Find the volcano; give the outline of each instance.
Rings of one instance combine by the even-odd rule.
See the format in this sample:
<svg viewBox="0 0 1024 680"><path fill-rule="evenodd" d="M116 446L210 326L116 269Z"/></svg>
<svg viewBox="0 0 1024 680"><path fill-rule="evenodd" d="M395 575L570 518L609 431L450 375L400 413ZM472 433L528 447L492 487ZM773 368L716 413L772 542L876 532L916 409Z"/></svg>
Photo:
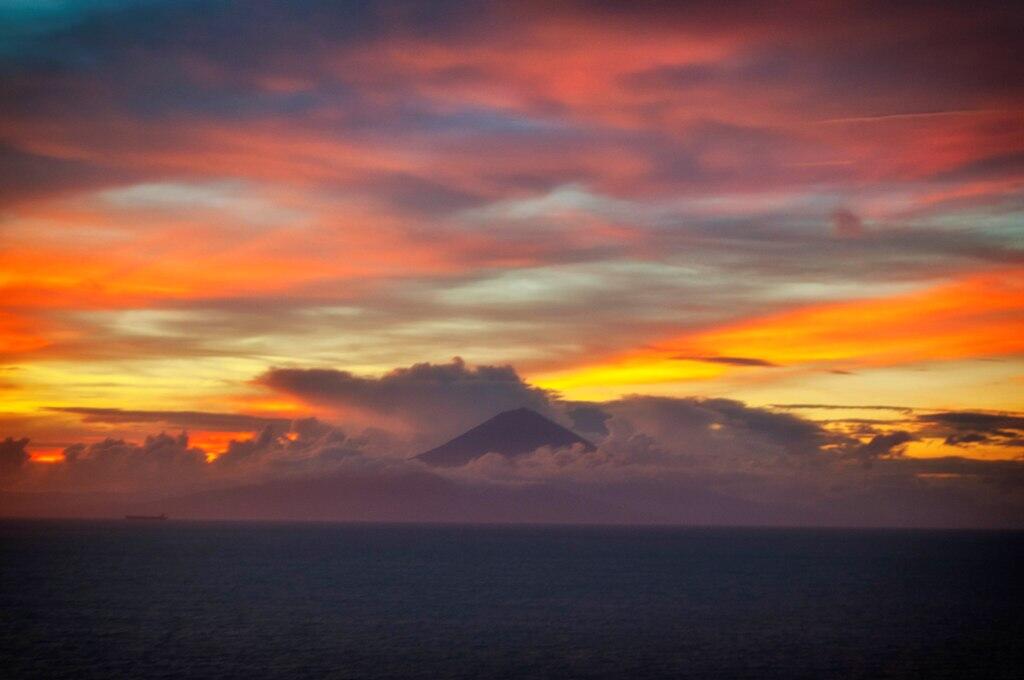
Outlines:
<svg viewBox="0 0 1024 680"><path fill-rule="evenodd" d="M524 455L544 446L559 448L581 445L587 452L596 449L592 443L534 411L525 407L501 413L447 442L435 448L420 454L414 458L438 467L456 467L464 465L490 452L495 452L510 457Z"/></svg>

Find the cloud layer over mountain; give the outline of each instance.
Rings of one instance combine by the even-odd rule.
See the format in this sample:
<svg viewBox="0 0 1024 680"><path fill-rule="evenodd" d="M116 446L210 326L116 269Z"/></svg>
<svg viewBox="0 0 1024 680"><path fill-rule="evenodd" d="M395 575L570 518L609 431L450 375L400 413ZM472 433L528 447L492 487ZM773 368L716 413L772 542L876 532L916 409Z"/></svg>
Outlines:
<svg viewBox="0 0 1024 680"><path fill-rule="evenodd" d="M29 512L41 498L51 498L55 514L75 513L75 494L89 493L90 508L111 508L114 498L168 505L180 514L293 517L310 502L304 489L312 484L324 498L311 518L514 521L511 511L518 501L533 503L523 510L522 521L586 521L585 507L599 508L591 521L664 521L675 522L1000 526L1017 524L1024 508L1024 461L907 456L906 445L917 440L957 437L960 448L973 445L964 433L998 437L1007 447L1014 447L1023 425L1018 416L973 413L927 413L892 422L858 423L856 433L781 410L752 407L736 400L638 396L581 406L527 385L511 367L469 366L457 360L447 364L418 364L371 379L333 370L273 370L260 377L261 384L351 413L387 414L402 425L392 432L373 425L350 431L314 418L264 423L252 436L229 440L223 451L204 451L191 444L187 435L154 434L139 444L113 439L66 447L62 462L30 466L22 439L2 442L5 514ZM541 449L512 459L492 452L462 467L438 470L408 457L427 436L516 407L534 408L566 423L578 422L598 448ZM86 411L83 417L118 420L126 414ZM151 414L182 425L186 414ZM371 500L353 487L376 488L380 498ZM276 504L260 509L259 493L271 494ZM196 423L209 423L213 415L193 414ZM329 491L349 497L345 504ZM198 493L202 502L188 503Z"/></svg>

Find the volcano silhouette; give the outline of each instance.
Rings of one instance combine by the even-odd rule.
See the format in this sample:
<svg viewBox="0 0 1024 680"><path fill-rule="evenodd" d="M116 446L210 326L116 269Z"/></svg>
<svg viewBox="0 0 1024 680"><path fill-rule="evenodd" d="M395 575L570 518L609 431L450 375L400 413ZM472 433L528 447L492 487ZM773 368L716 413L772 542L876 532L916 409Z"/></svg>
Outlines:
<svg viewBox="0 0 1024 680"><path fill-rule="evenodd" d="M586 452L596 449L592 443L530 409L521 408L501 413L440 446L420 454L414 458L438 467L459 467L490 452L495 452L510 457L524 455L544 446L559 448L581 445Z"/></svg>

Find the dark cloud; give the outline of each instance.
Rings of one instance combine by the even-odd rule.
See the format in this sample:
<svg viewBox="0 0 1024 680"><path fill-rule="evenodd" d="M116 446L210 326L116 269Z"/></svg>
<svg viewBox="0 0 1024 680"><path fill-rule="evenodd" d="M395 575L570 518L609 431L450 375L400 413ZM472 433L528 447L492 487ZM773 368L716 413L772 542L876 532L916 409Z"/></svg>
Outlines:
<svg viewBox="0 0 1024 680"><path fill-rule="evenodd" d="M251 439L241 441L233 440L229 442L228 447L215 461L218 466L225 467L231 467L260 458L269 451L277 450L286 447L290 442L280 433L268 426L263 429L259 434Z"/></svg>
<svg viewBox="0 0 1024 680"><path fill-rule="evenodd" d="M146 490L173 491L199 484L206 478L206 456L203 450L190 446L188 435L184 433L174 436L161 433L150 436L141 444L110 438L91 444L76 444L64 449L64 463L54 466L55 481L70 489L118 492Z"/></svg>
<svg viewBox="0 0 1024 680"><path fill-rule="evenodd" d="M552 417L556 416L547 393L525 383L511 366L468 366L459 358L447 364L423 363L393 370L378 378L360 377L346 371L327 369L272 369L258 378L258 383L312 403L356 410L373 415L399 419L416 431L440 442L502 411L525 407Z"/></svg>
<svg viewBox="0 0 1024 680"><path fill-rule="evenodd" d="M0 442L0 483L4 483L22 472L23 467L30 458L26 448L30 439L24 438L16 440L8 437Z"/></svg>
<svg viewBox="0 0 1024 680"><path fill-rule="evenodd" d="M906 444L916 440L915 436L905 431L896 431L885 434L878 434L874 436L866 443L853 447L850 453L852 457L859 459L864 465L869 465L877 459L902 455L903 449Z"/></svg>
<svg viewBox="0 0 1024 680"><path fill-rule="evenodd" d="M638 433L651 438L663 448L694 460L705 461L714 467L734 465L739 469L778 462L784 465L806 462L821 451L822 447L834 440L835 436L817 424L791 414L751 407L735 400L633 396L606 404L602 407L615 417L608 424L614 434L629 436Z"/></svg>
<svg viewBox="0 0 1024 680"><path fill-rule="evenodd" d="M1024 436L1024 417L1016 414L956 411L918 415L917 422L924 424L924 432L936 437L944 437L944 443L952 446L967 447L980 444L995 446L1017 447Z"/></svg>
<svg viewBox="0 0 1024 680"><path fill-rule="evenodd" d="M955 446L961 446L980 443L988 443L992 439L987 435L975 432L968 432L961 434L952 434L946 437L944 441L945 444Z"/></svg>
<svg viewBox="0 0 1024 680"><path fill-rule="evenodd" d="M904 435L911 436L908 432L876 432L877 427L891 427L898 424L913 429L913 438L925 440L941 440L945 445L963 447L982 445L998 447L1017 447L1024 438L1024 417L1014 413L1002 413L963 411L953 411L922 413L919 408L890 405L786 404L773 404L773 408L797 410L873 410L897 412L906 417L898 420L891 419L873 420L858 418L843 418L826 422L837 424L854 425L861 424L869 429L864 430L877 439L861 448L851 450L852 457L863 457L866 452L869 460L877 457L871 451L875 445L882 447L877 451L883 455L889 455L886 446L894 441L898 445L913 440L895 441Z"/></svg>
<svg viewBox="0 0 1024 680"><path fill-rule="evenodd" d="M1008 414L962 411L951 411L917 416L918 420L924 423L933 423L943 425L960 430L987 432L1012 429L1017 430L1024 430L1024 416L1013 414Z"/></svg>
<svg viewBox="0 0 1024 680"><path fill-rule="evenodd" d="M598 406L582 405L568 407L565 412L571 421L573 431L600 436L605 436L610 434L605 422L610 419L611 415L603 410Z"/></svg>
<svg viewBox="0 0 1024 680"><path fill-rule="evenodd" d="M694 356L680 355L673 358L681 360L686 360L720 364L741 367L777 367L777 365L769 361L761 359L748 357L722 356Z"/></svg>
<svg viewBox="0 0 1024 680"><path fill-rule="evenodd" d="M14 476L21 466L17 463L29 443L29 439L0 441L0 450L10 467L8 476L14 487L27 493L110 494L138 497L190 492L202 489L258 483L270 479L312 476L336 472L340 469L367 470L386 467L400 449L390 434L370 429L354 437L331 425L313 417L265 426L251 437L230 441L225 451L204 450L191 444L187 433L172 435L165 433L148 436L140 443L109 437L98 442L73 444L65 448L63 461L24 468L25 474Z"/></svg>
<svg viewBox="0 0 1024 680"><path fill-rule="evenodd" d="M314 418L295 420L290 431L286 433L268 426L252 439L229 442L228 448L212 464L214 475L248 479L315 474L336 469L343 462L366 459L368 449L372 451L371 436L352 438L340 429Z"/></svg>
<svg viewBox="0 0 1024 680"><path fill-rule="evenodd" d="M906 414L913 413L916 409L912 407L891 405L835 404L795 403L789 404L772 404L773 408L800 410L871 410L894 411Z"/></svg>
<svg viewBox="0 0 1024 680"><path fill-rule="evenodd" d="M170 426L215 431L253 431L265 427L287 430L290 423L287 419L268 418L238 414L190 411L150 411L107 408L53 406L46 410L77 415L86 423L120 424L125 423L164 423Z"/></svg>

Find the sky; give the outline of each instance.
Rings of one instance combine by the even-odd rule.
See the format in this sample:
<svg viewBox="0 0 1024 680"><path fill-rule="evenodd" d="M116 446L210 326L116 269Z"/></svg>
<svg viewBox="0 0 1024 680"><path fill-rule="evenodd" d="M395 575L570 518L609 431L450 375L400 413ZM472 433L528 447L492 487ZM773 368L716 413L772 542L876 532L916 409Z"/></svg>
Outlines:
<svg viewBox="0 0 1024 680"><path fill-rule="evenodd" d="M541 452L526 462L491 461L444 483L468 485L574 485L597 498L636 478L765 503L804 499L805 517L848 502L850 523L879 499L927 495L918 505L894 503L879 523L899 523L912 513L918 523L1003 523L1024 515L1024 72L1019 52L1024 13L1010 3L426 2L3 0L0 8L0 488L12 493L179 493L310 472L342 474L353 457L373 471L411 465L404 460L507 408L529 406L594 438L598 453Z"/></svg>

